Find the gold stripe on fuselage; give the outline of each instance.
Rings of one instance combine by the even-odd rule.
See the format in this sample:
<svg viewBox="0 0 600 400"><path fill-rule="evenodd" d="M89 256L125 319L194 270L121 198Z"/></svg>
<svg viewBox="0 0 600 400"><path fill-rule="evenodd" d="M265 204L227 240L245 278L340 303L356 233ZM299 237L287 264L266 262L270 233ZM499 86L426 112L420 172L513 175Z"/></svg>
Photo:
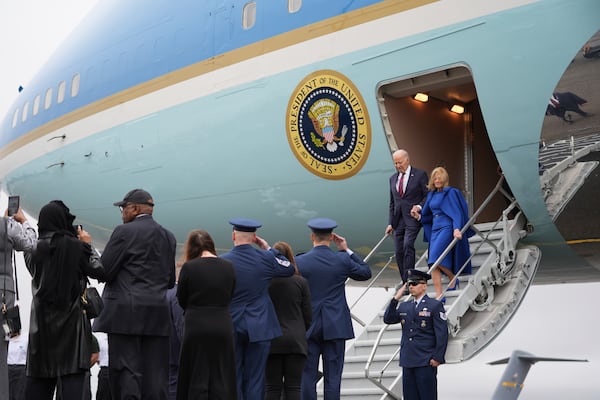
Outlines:
<svg viewBox="0 0 600 400"><path fill-rule="evenodd" d="M191 65L142 83L89 104L46 123L23 135L7 145L0 150L0 158L4 157L22 147L42 137L47 134L95 114L151 93L182 82L240 62L312 39L391 15L399 13L438 1L439 0L385 0L380 3L366 7L278 35L216 56Z"/></svg>

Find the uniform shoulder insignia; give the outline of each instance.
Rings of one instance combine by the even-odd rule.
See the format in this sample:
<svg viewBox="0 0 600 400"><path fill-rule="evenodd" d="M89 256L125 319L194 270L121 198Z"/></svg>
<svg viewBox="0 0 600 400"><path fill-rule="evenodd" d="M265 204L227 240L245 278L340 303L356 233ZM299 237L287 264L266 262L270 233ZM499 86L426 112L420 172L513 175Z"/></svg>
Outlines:
<svg viewBox="0 0 600 400"><path fill-rule="evenodd" d="M441 319L443 320L447 320L447 317L445 312L440 312L440 314L439 314Z"/></svg>
<svg viewBox="0 0 600 400"><path fill-rule="evenodd" d="M290 261L289 261L285 259L281 259L277 257L276 256L276 261L281 265L287 267L289 267L291 265Z"/></svg>

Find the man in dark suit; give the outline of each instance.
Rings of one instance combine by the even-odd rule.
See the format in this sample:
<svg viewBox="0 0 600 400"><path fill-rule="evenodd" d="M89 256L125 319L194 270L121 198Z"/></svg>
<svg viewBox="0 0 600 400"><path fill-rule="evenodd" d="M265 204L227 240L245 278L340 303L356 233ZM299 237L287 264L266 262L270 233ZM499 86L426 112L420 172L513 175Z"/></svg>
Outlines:
<svg viewBox="0 0 600 400"><path fill-rule="evenodd" d="M399 289L388 306L384 314L384 322L388 324L402 323L402 333L399 363L403 370L402 376L403 398L409 400L437 400L437 367L445 362L445 356L448 340L447 320L444 308L441 302L427 297L427 282L431 277L428 273L413 269L408 271L406 284ZM400 303L406 285L408 285L413 300Z"/></svg>
<svg viewBox="0 0 600 400"><path fill-rule="evenodd" d="M389 180L390 196L388 225L385 233L390 234L394 233L394 237L396 261L402 281L406 282L408 269L413 269L415 264L415 249L414 244L421 225L411 214L421 209L426 198L428 179L426 172L411 166L408 153L401 149L393 152L393 160L397 172L392 175Z"/></svg>
<svg viewBox="0 0 600 400"><path fill-rule="evenodd" d="M343 369L346 340L354 338L350 311L346 301L345 282L349 278L362 282L371 278L371 268L349 249L346 239L334 233L333 229L337 227L337 222L327 218L316 218L311 220L307 224L312 231L311 238L314 248L305 254L297 256L296 260L299 271L308 281L311 295L312 311L312 324L307 332L308 346L308 354L303 373L301 394L303 400L316 400L316 385L320 377L318 372L319 358L323 357L324 387L324 400L340 399L341 376ZM334 252L329 246L332 240L340 252Z"/></svg>
<svg viewBox="0 0 600 400"><path fill-rule="evenodd" d="M246 400L263 399L265 392L265 369L272 339L281 336L281 328L268 291L272 277L290 277L295 271L290 262L275 249L272 249L264 239L256 235L256 230L262 225L253 219L237 218L229 221L233 226L232 239L235 247L221 257L232 261L236 275L236 285L230 307L234 330L238 400ZM258 245L261 249L256 249L252 244Z"/></svg>
<svg viewBox="0 0 600 400"><path fill-rule="evenodd" d="M127 193L122 201L113 204L121 209L123 224L115 228L103 252L101 260L106 272L106 284L103 291L104 310L94 322L94 331L108 333L109 355L109 375L112 398L116 400L127 399L145 399L168 400L170 311L166 296L167 290L175 284L175 255L176 241L174 235L155 221L152 217L154 201L149 193L141 189L134 189Z"/></svg>

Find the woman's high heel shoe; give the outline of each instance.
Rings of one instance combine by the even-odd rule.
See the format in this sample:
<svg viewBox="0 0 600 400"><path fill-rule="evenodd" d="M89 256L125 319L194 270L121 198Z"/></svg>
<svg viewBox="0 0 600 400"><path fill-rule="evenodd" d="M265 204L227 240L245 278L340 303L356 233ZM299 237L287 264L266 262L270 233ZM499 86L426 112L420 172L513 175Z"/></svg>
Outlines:
<svg viewBox="0 0 600 400"><path fill-rule="evenodd" d="M448 287L447 290L448 291L453 291L459 289L460 282L458 278L456 278L455 281L454 286L452 288Z"/></svg>

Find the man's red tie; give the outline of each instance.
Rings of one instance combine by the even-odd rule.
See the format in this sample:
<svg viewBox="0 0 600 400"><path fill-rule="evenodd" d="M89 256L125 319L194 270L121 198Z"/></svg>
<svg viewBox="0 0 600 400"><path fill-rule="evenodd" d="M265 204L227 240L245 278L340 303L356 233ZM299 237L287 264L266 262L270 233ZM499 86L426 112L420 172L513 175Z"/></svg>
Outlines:
<svg viewBox="0 0 600 400"><path fill-rule="evenodd" d="M397 189L400 196L402 197L404 193L403 192L403 185L404 173L400 173L400 177L398 183L398 187Z"/></svg>

